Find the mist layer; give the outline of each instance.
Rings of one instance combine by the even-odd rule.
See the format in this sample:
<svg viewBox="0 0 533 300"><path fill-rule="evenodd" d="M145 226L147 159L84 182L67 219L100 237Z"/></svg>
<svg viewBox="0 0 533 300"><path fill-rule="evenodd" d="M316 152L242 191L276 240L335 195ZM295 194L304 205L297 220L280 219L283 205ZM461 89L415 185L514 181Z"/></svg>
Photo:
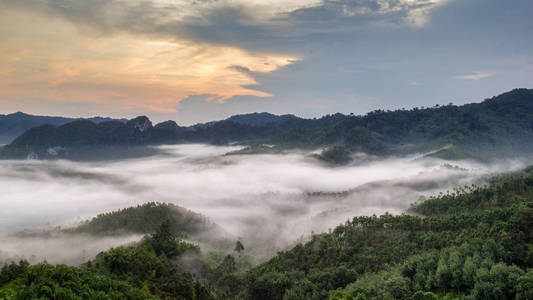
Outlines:
<svg viewBox="0 0 533 300"><path fill-rule="evenodd" d="M327 230L354 216L390 213L399 215L422 196L427 196L478 180L491 173L516 169L524 165L519 161L510 161L497 165L483 165L466 161L456 162L451 166L444 161L417 156L397 158L377 159L361 155L350 166L332 167L318 161L305 151L271 155L223 155L239 148L199 145L159 146L162 154L148 158L101 162L43 161L1 161L0 168L0 234L4 235L37 226L68 226L98 214L153 201L173 203L203 214L220 226L232 237L241 238L245 244L262 251L261 255L268 255L282 249L299 237ZM32 255L32 245L4 238L0 251ZM78 251L66 256L72 257L89 248L94 250L133 240L129 237L115 242L107 241L95 248L82 243L76 243L86 248L71 246ZM64 245L65 241L57 241L58 245ZM43 254L44 258L53 254Z"/></svg>

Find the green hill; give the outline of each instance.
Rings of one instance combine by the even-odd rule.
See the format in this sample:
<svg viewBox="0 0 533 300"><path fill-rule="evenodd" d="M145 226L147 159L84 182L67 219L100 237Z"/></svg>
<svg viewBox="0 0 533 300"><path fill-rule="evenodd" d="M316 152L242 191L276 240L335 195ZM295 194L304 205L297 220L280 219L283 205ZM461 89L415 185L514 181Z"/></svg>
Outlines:
<svg viewBox="0 0 533 300"><path fill-rule="evenodd" d="M95 235L115 235L127 233L135 233L146 234L154 232L163 220L169 220L174 231L190 235L193 235L214 229L215 225L204 216L176 205L164 203L149 202L135 207L131 207L112 212L101 214L70 230L74 233L87 233Z"/></svg>
<svg viewBox="0 0 533 300"><path fill-rule="evenodd" d="M421 215L355 217L327 233L314 235L310 241L280 253L267 262L251 270L241 278L245 287L240 293L248 299L356 299L408 299L529 299L533 290L533 170L529 169L520 173L494 178L489 187L468 186L450 194L434 197L413 207L412 211ZM425 294L437 298L420 298Z"/></svg>

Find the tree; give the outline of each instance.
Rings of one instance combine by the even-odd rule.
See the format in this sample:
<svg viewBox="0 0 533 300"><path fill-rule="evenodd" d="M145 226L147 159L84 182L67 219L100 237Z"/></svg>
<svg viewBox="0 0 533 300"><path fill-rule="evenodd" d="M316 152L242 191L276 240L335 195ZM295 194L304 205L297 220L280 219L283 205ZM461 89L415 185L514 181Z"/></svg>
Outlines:
<svg viewBox="0 0 533 300"><path fill-rule="evenodd" d="M243 251L245 249L243 245L240 241L237 241L235 245L234 251L238 252L240 255L241 251Z"/></svg>
<svg viewBox="0 0 533 300"><path fill-rule="evenodd" d="M150 244L154 250L158 255L165 254L169 258L176 256L177 248L176 235L172 231L170 225L170 220L165 220L160 226L157 231L153 234L150 240Z"/></svg>
<svg viewBox="0 0 533 300"><path fill-rule="evenodd" d="M410 297L410 300L436 300L438 299L436 295L435 294L431 292L426 292L418 291Z"/></svg>
<svg viewBox="0 0 533 300"><path fill-rule="evenodd" d="M518 278L517 283L517 290L516 299L519 300L533 299L533 271L530 271L529 273L525 275Z"/></svg>

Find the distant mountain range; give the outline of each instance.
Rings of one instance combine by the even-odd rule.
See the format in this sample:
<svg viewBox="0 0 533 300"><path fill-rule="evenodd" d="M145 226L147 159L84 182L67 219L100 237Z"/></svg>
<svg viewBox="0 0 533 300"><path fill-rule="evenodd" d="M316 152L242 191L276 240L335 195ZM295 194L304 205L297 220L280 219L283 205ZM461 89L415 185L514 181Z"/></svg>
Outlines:
<svg viewBox="0 0 533 300"><path fill-rule="evenodd" d="M300 118L290 114L283 115L279 116L265 112L259 113L255 113L235 115L227 119L228 120L239 124L255 126L264 126L273 123L289 120L299 120Z"/></svg>
<svg viewBox="0 0 533 300"><path fill-rule="evenodd" d="M43 116L39 116L27 114L20 112L6 115L0 115L0 144L6 144L10 142L30 128L46 124L58 126L80 119L63 117ZM98 123L115 120L111 118L99 117L87 118L87 120ZM121 119L117 121L125 122L128 120L126 119Z"/></svg>
<svg viewBox="0 0 533 300"><path fill-rule="evenodd" d="M388 111L378 110L363 116L336 114L314 119L305 119L290 115L279 116L267 113L256 113L233 116L225 120L185 127L180 126L173 121L165 121L154 126L145 115L125 122L113 120L76 120L60 124L56 123L42 125L29 129L0 151L0 155L5 158L37 157L41 158L64 157L76 159L88 155L100 156L105 151L114 151L119 148L135 149L140 146L196 142L201 143L224 144L235 142L244 142L253 147L269 144L282 148L300 148L315 149L321 147L330 147L322 156L330 162L345 161L352 153L360 151L376 155L401 154L435 150L435 156L449 158L465 158L533 154L533 89L516 89L481 102L457 106L452 104L421 109Z"/></svg>

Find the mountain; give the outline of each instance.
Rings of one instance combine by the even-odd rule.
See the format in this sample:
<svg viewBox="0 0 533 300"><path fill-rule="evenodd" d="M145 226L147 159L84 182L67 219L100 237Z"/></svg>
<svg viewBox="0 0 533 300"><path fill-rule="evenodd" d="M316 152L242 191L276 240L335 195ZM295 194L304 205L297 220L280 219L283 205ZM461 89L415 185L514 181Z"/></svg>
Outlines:
<svg viewBox="0 0 533 300"><path fill-rule="evenodd" d="M231 121L235 123L246 125L257 126L265 126L265 125L279 122L283 120L296 120L301 119L293 115L288 114L279 116L265 112L259 113L255 113L235 115L228 118L225 120Z"/></svg>
<svg viewBox="0 0 533 300"><path fill-rule="evenodd" d="M78 119L72 118L44 116L39 116L27 114L20 112L6 115L0 115L0 144L10 143L13 140L18 136L30 128L46 124L54 126L59 126L73 121ZM96 117L86 119L98 123L114 120L110 118ZM127 120L122 119L118 121L124 122Z"/></svg>
<svg viewBox="0 0 533 300"><path fill-rule="evenodd" d="M319 130L311 129L298 129L289 131L275 138L275 144L310 145L342 145L350 151L360 151L377 154L382 154L403 152L426 151L442 148L447 145L453 145L473 155L489 155L495 151L499 154L506 153L531 153L533 149L533 90L523 89L517 89L489 99L479 103L475 103L458 106L452 105L438 106L422 109L387 111L379 110L371 112L364 116L353 116L342 119L332 126L323 126Z"/></svg>
<svg viewBox="0 0 533 300"><path fill-rule="evenodd" d="M481 102L458 106L450 104L431 108L389 111L377 110L362 116L334 114L315 119L303 119L291 115L277 116L266 113L239 115L223 120L186 127L181 127L171 120L153 126L147 117L138 117L127 122L109 121L97 123L87 120L78 120L60 126L44 125L30 129L2 149L0 155L5 158L20 158L29 156L42 158L57 157L81 158L80 153L98 155L98 151L114 149L118 147L131 149L138 146L195 142L202 143L225 144L231 142L246 142L253 145L270 144L283 148L302 148L313 149L329 147L320 157L332 163L342 163L349 160L352 152L363 152L376 155L402 154L440 150L434 156L458 159L487 158L498 156L529 155L533 153L533 89L516 89Z"/></svg>
<svg viewBox="0 0 533 300"><path fill-rule="evenodd" d="M132 147L145 144L149 140L152 124L148 118L144 117L138 117L124 123L120 121L108 121L97 123L90 120L76 120L57 127L47 124L32 128L27 131L17 138L11 143L2 148L2 153L11 157L25 157L29 155L42 158L59 157L70 157L75 158L85 154L93 152L95 149L115 147Z"/></svg>

